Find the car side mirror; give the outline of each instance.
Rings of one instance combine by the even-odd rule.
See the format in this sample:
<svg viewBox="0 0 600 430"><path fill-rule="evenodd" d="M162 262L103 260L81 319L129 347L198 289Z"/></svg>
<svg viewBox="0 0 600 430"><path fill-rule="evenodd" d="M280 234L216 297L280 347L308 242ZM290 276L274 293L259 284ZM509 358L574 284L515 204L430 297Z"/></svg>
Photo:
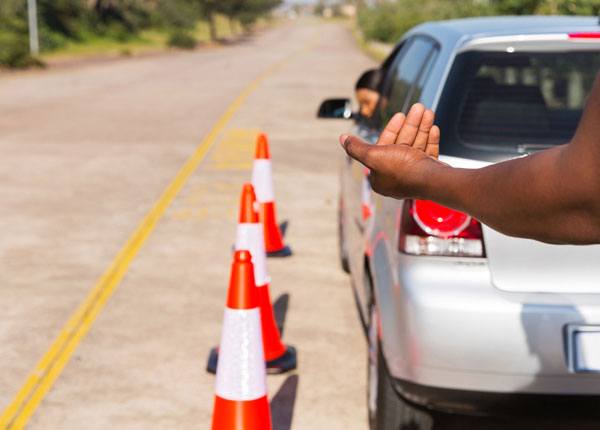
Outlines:
<svg viewBox="0 0 600 430"><path fill-rule="evenodd" d="M322 102L319 108L317 115L318 118L335 119L351 119L353 115L350 99L342 98L336 98L334 99L327 99Z"/></svg>

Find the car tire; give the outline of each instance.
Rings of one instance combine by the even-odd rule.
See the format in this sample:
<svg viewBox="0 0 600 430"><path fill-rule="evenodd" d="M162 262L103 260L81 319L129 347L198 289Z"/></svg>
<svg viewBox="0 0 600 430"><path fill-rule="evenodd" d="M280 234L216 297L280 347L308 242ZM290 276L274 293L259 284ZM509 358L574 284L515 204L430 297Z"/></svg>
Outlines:
<svg viewBox="0 0 600 430"><path fill-rule="evenodd" d="M350 270L349 260L346 242L344 237L343 216L342 208L343 208L342 200L340 197L338 207L338 236L339 254L341 267L343 271L349 274Z"/></svg>
<svg viewBox="0 0 600 430"><path fill-rule="evenodd" d="M367 385L368 389L367 398L368 402L369 424L371 430L430 430L434 428L434 417L429 411L418 408L404 400L394 389L392 378L389 373L381 349L381 345L377 334L378 316L376 308L373 304L370 310L370 317L368 331L369 338L368 359L368 380Z"/></svg>

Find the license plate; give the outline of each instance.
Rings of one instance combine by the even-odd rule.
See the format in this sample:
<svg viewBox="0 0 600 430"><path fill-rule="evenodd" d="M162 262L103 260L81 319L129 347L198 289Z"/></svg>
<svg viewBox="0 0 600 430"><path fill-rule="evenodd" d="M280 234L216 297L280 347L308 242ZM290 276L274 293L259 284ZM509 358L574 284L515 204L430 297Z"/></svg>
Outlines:
<svg viewBox="0 0 600 430"><path fill-rule="evenodd" d="M568 326L569 349L569 366L571 371L579 373L600 373L600 326Z"/></svg>

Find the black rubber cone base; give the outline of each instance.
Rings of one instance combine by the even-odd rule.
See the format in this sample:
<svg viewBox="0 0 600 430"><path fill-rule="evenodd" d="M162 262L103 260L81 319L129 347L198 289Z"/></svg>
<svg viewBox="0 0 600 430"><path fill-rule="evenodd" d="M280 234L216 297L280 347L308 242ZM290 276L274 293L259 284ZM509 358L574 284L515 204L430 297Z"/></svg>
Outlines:
<svg viewBox="0 0 600 430"><path fill-rule="evenodd" d="M266 368L268 374L281 374L293 370L297 368L297 353L295 347L286 344L286 350L284 354L280 357L276 359L266 362Z"/></svg>
<svg viewBox="0 0 600 430"><path fill-rule="evenodd" d="M281 249L276 251L268 252L267 251L267 256L270 257L288 257L293 255L292 251L290 247L286 245Z"/></svg>
<svg viewBox="0 0 600 430"><path fill-rule="evenodd" d="M206 368L207 372L211 373L212 374L216 374L217 365L218 361L218 350L216 347L211 349L208 360Z"/></svg>
<svg viewBox="0 0 600 430"><path fill-rule="evenodd" d="M266 362L267 374L282 374L297 368L297 353L295 347L286 345L286 351L282 356L276 359ZM216 374L218 359L218 352L217 348L212 348L210 352L206 368L207 372L212 374Z"/></svg>

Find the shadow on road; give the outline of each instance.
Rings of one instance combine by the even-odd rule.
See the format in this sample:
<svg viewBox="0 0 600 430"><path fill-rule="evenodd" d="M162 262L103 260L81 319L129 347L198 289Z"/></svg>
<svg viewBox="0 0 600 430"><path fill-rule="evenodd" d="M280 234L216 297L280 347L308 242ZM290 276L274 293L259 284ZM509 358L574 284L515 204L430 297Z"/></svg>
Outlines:
<svg viewBox="0 0 600 430"><path fill-rule="evenodd" d="M298 375L290 375L285 380L278 391L272 399L270 403L272 418L273 430L290 430L293 418L294 409L299 380Z"/></svg>
<svg viewBox="0 0 600 430"><path fill-rule="evenodd" d="M255 34L251 33L246 33L238 35L228 38L220 38L216 41L220 44L226 46L230 46L237 45L251 41L255 40Z"/></svg>
<svg viewBox="0 0 600 430"><path fill-rule="evenodd" d="M280 333L280 336L283 337L286 316L288 308L289 302L289 293L284 293L277 298L273 304L273 310L276 323Z"/></svg>
<svg viewBox="0 0 600 430"><path fill-rule="evenodd" d="M282 236L285 237L289 225L289 221L287 220L285 220L281 222L279 226Z"/></svg>

